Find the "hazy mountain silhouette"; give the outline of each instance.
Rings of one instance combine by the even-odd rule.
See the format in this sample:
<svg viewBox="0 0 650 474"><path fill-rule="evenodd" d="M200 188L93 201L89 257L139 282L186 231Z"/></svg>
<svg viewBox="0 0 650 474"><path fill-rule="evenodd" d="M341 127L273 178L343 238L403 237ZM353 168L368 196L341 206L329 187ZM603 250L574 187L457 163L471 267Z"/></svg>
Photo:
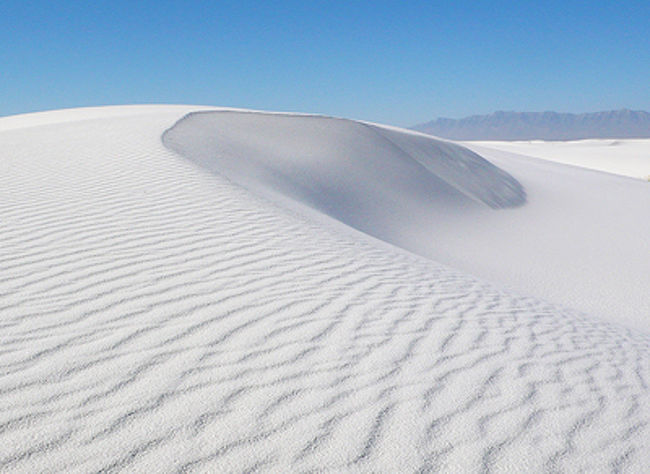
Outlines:
<svg viewBox="0 0 650 474"><path fill-rule="evenodd" d="M440 118L410 128L440 137L463 140L529 140L533 139L556 140L566 140L590 138L650 138L650 113L643 111L623 110L578 114L550 112L509 112L501 111L488 115L476 115L461 119Z"/></svg>

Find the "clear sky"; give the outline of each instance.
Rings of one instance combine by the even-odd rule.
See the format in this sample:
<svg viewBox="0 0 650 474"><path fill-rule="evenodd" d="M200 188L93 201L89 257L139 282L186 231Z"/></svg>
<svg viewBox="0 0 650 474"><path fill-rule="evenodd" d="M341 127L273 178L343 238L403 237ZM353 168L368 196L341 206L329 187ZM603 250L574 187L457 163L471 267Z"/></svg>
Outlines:
<svg viewBox="0 0 650 474"><path fill-rule="evenodd" d="M77 106L136 103L176 103L218 105L273 110L313 112L407 126L437 117L459 117L501 110L583 112L623 108L650 110L650 1L451 1L246 1L0 0L0 115Z"/></svg>

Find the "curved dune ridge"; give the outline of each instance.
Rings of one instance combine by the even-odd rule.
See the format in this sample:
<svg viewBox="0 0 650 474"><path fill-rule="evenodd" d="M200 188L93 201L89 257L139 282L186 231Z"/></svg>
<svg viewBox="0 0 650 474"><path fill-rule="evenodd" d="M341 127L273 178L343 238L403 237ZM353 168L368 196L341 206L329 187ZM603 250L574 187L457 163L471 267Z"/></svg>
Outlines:
<svg viewBox="0 0 650 474"><path fill-rule="evenodd" d="M463 272L288 209L283 200L262 198L218 173L211 173L164 147L160 136L194 107L110 107L89 116L40 117L41 124L0 130L0 472L441 472L644 472L650 463L650 338L646 333L494 287ZM535 204L535 199L519 208L492 209L453 185L427 169L448 187L434 197L466 216L517 213ZM525 172L515 169L525 182L535 184Z"/></svg>

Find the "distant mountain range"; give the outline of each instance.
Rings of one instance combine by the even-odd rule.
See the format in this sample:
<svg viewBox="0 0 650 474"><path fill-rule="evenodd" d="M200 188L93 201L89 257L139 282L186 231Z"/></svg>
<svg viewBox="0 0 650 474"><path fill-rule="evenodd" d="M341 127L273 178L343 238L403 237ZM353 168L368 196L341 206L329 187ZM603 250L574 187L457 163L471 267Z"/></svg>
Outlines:
<svg viewBox="0 0 650 474"><path fill-rule="evenodd" d="M643 111L623 110L578 114L550 112L511 112L501 111L488 115L477 115L461 119L440 118L411 128L415 130L440 137L459 140L530 140L534 139L551 140L570 140L590 138L650 138L650 113Z"/></svg>

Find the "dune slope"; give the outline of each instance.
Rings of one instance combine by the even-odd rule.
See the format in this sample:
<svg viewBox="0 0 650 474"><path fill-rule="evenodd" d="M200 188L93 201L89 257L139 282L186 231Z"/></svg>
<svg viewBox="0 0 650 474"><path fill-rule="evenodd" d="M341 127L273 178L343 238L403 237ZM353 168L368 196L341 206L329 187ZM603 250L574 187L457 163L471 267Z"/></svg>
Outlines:
<svg viewBox="0 0 650 474"><path fill-rule="evenodd" d="M650 339L646 334L582 315L537 299L501 291L464 273L311 218L251 192L219 174L210 173L162 146L161 135L191 109L155 107L138 114L112 108L107 116L5 130L0 126L0 471L114 472L297 471L337 472L518 471L642 472L650 461L647 423L650 415ZM472 198L462 205L502 214ZM457 184L449 184L448 194L459 200Z"/></svg>

